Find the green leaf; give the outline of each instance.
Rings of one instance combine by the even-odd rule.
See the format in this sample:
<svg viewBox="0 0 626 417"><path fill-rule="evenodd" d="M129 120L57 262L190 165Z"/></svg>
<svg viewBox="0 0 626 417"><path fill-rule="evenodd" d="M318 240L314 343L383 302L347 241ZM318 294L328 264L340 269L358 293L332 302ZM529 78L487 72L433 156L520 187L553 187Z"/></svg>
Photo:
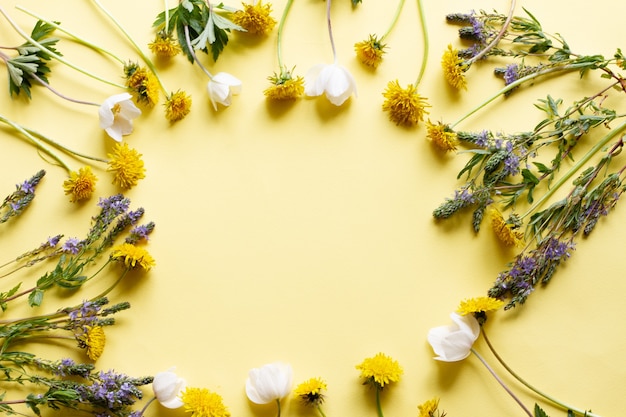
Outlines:
<svg viewBox="0 0 626 417"><path fill-rule="evenodd" d="M539 162L532 162L541 174L546 174L552 172L552 169L551 169L544 164Z"/></svg>
<svg viewBox="0 0 626 417"><path fill-rule="evenodd" d="M44 294L44 293L45 292L40 289L36 289L30 293L28 299L29 304L31 307L40 306L42 302Z"/></svg>
<svg viewBox="0 0 626 417"><path fill-rule="evenodd" d="M536 417L549 417L545 412L545 411L540 408L538 404L535 404L534 412L535 416Z"/></svg>

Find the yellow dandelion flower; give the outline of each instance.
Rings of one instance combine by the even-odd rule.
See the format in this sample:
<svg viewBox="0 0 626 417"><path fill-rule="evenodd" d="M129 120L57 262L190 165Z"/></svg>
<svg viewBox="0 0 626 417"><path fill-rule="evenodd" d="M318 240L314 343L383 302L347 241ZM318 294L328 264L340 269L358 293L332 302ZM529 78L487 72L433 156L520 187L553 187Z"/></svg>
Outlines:
<svg viewBox="0 0 626 417"><path fill-rule="evenodd" d="M264 35L272 31L277 21L270 15L272 6L271 3L263 4L261 0L252 4L248 4L242 3L244 9L236 11L232 16L232 22L244 28L249 33L259 35Z"/></svg>
<svg viewBox="0 0 626 417"><path fill-rule="evenodd" d="M126 82L127 87L133 92L135 93L138 101L151 107L158 103L159 99L159 95L160 85L155 75L144 67L140 67L137 65L132 63L125 66Z"/></svg>
<svg viewBox="0 0 626 417"><path fill-rule="evenodd" d="M182 91L178 91L178 92L171 94L166 103L165 102L166 110L166 119L170 122L175 122L183 119L189 114L192 102L191 97Z"/></svg>
<svg viewBox="0 0 626 417"><path fill-rule="evenodd" d="M79 347L86 349L86 353L89 359L96 361L103 353L106 341L106 337L103 328L100 326L91 326L86 329L87 330L78 337Z"/></svg>
<svg viewBox="0 0 626 417"><path fill-rule="evenodd" d="M383 94L385 100L382 106L383 110L389 112L389 119L397 125L413 126L424 120L424 114L428 113L425 109L428 105L425 98L419 95L416 88L413 84L409 84L406 89L403 89L397 80L388 83L387 88Z"/></svg>
<svg viewBox="0 0 626 417"><path fill-rule="evenodd" d="M114 173L113 183L125 189L129 189L136 185L139 180L145 178L145 171L144 164L141 158L142 155L135 150L128 147L127 143L116 143L111 154L108 154L109 160L107 170Z"/></svg>
<svg viewBox="0 0 626 417"><path fill-rule="evenodd" d="M477 313L483 313L500 309L504 305L503 301L493 298L485 296L481 297L477 297L461 301L457 311L460 315L465 315Z"/></svg>
<svg viewBox="0 0 626 417"><path fill-rule="evenodd" d="M435 417L435 413L437 412L439 403L439 398L435 397L427 401L420 405L418 405L419 415L418 417Z"/></svg>
<svg viewBox="0 0 626 417"><path fill-rule="evenodd" d="M442 67L445 79L451 86L458 90L463 89L468 89L464 72L469 68L464 62L462 58L458 55L458 51L449 44L447 49L444 53L441 62Z"/></svg>
<svg viewBox="0 0 626 417"><path fill-rule="evenodd" d="M432 142L436 146L440 149L444 151L455 151L458 143L458 139L456 133L446 125L439 122L436 126L429 121L427 123L427 136Z"/></svg>
<svg viewBox="0 0 626 417"><path fill-rule="evenodd" d="M320 378L310 378L310 379L300 384L295 388L294 392L296 396L300 397L305 404L314 406L318 406L323 402L324 398L322 391L326 390L327 386L325 382Z"/></svg>
<svg viewBox="0 0 626 417"><path fill-rule="evenodd" d="M122 261L127 268L134 268L139 267L146 271L150 270L156 264L154 259L152 257L145 249L129 243L124 243L113 248L110 256L112 260Z"/></svg>
<svg viewBox="0 0 626 417"><path fill-rule="evenodd" d="M387 384L398 381L403 372L403 370L397 361L382 353L378 353L373 357L367 358L355 368L361 371L361 377L365 379L367 383L371 383L382 389Z"/></svg>
<svg viewBox="0 0 626 417"><path fill-rule="evenodd" d="M357 43L354 46L357 57L362 63L370 67L375 68L382 62L385 46L375 35L370 34L368 39Z"/></svg>
<svg viewBox="0 0 626 417"><path fill-rule="evenodd" d="M95 184L97 181L97 177L92 173L90 165L80 168L78 172L74 171L70 171L68 179L64 181L63 186L66 195L71 195L70 200L71 202L75 202L89 199L93 194L95 190Z"/></svg>
<svg viewBox="0 0 626 417"><path fill-rule="evenodd" d="M164 59L172 58L181 52L181 48L175 39L168 34L164 31L159 31L156 35L155 40L148 44L149 49L159 58Z"/></svg>
<svg viewBox="0 0 626 417"><path fill-rule="evenodd" d="M219 394L212 392L205 388L199 388L187 387L181 394L181 398L186 412L191 412L193 417L229 417L230 413L224 404L222 398Z"/></svg>
<svg viewBox="0 0 626 417"><path fill-rule="evenodd" d="M510 222L505 221L501 213L496 209L491 209L491 223L494 231L501 243L508 247L513 247L518 245L523 242L523 233L516 229L520 226Z"/></svg>
<svg viewBox="0 0 626 417"><path fill-rule="evenodd" d="M279 75L274 74L274 75L267 78L273 84L263 92L267 99L272 100L280 101L297 99L304 94L304 79L300 76L294 77L290 71L285 70Z"/></svg>

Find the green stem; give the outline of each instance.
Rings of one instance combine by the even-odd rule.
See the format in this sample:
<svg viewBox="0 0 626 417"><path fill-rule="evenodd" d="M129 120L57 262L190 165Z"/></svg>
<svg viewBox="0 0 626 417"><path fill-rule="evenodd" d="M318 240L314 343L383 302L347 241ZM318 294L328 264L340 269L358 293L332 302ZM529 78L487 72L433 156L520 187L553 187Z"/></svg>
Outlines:
<svg viewBox="0 0 626 417"><path fill-rule="evenodd" d="M115 288L119 283L125 277L129 270L127 267L124 271L113 284L101 293L98 295L94 297L92 297L92 301L97 299L102 298L105 296Z"/></svg>
<svg viewBox="0 0 626 417"><path fill-rule="evenodd" d="M507 85L495 93L476 107L467 113L454 123L449 125L450 128L454 128L459 124L500 96L512 90L525 82L541 76L560 71L569 71L583 68L590 65L587 63L574 63L572 64L568 64L561 66L552 67L523 77Z"/></svg>
<svg viewBox="0 0 626 417"><path fill-rule="evenodd" d="M323 411L320 405L317 405L317 409L320 414L322 417L326 417L326 415Z"/></svg>
<svg viewBox="0 0 626 417"><path fill-rule="evenodd" d="M80 37L64 28L60 25L44 18L29 10L18 5L16 8L21 11L47 24L64 33L72 38L79 43L84 45L99 52L111 57L123 65L126 62L111 52L102 48L99 46Z"/></svg>
<svg viewBox="0 0 626 417"><path fill-rule="evenodd" d="M338 59L333 34L331 20L331 0L326 0L327 7L326 8L326 13L327 23L329 38L331 45L333 57L333 61L336 65L338 61Z"/></svg>
<svg viewBox="0 0 626 417"><path fill-rule="evenodd" d="M131 44L154 75L166 97L169 95L162 82L158 75L156 68L152 61L146 56L138 45L126 30L122 26L116 18L106 9L102 5L98 0L92 0L96 5L114 24L124 35Z"/></svg>
<svg viewBox="0 0 626 417"><path fill-rule="evenodd" d="M35 136L48 144L53 146L62 151L75 156L86 159L104 163L108 163L109 161L105 159L88 155L75 151L48 137L36 131L29 128L24 128L24 130Z"/></svg>
<svg viewBox="0 0 626 417"><path fill-rule="evenodd" d="M495 38L481 51L476 55L464 63L468 66L480 59L488 53L491 49L497 45L504 35L513 17L516 1L517 0L511 0L510 10L508 15L499 32Z"/></svg>
<svg viewBox="0 0 626 417"><path fill-rule="evenodd" d="M620 133L620 131L626 128L626 122L624 122L612 130L598 142L561 177L555 182L553 186L542 195L524 214L519 217L523 219L529 215L534 211L549 198L572 176L586 163L602 148L612 139Z"/></svg>
<svg viewBox="0 0 626 417"><path fill-rule="evenodd" d="M488 364L485 360L479 353L472 348L471 347L471 351L483 364L496 380L505 390L518 404L524 411L529 417L533 417L533 415L530 411L521 401L504 383L498 376L495 372Z"/></svg>
<svg viewBox="0 0 626 417"><path fill-rule="evenodd" d="M555 404L567 410L570 410L575 413L585 417L600 417L599 415L570 406L539 390L527 382L522 378L508 366L499 354L498 354L488 338L483 328L481 326L481 331L483 335L484 339L492 353L503 367L516 379L521 383L532 391Z"/></svg>
<svg viewBox="0 0 626 417"><path fill-rule="evenodd" d="M280 399L276 399L277 409L277 417L280 417L281 415L281 408Z"/></svg>
<svg viewBox="0 0 626 417"><path fill-rule="evenodd" d="M71 63L63 58L58 54L50 50L33 39L27 34L18 27L15 23L7 14L0 5L0 12L10 24L22 37L33 45L45 52L53 58L60 62L81 73L106 84L120 88L126 90L125 86L109 81L95 75L91 72L86 70Z"/></svg>
<svg viewBox="0 0 626 417"><path fill-rule="evenodd" d="M376 390L376 395L375 393L377 411L378 417L384 417L381 404L380 395L381 388L377 385L375 386Z"/></svg>
<svg viewBox="0 0 626 417"><path fill-rule="evenodd" d="M284 25L286 21L289 12L293 3L293 0L288 0L284 8L279 24L277 31L277 58L280 70L283 71L282 45L282 40Z"/></svg>
<svg viewBox="0 0 626 417"><path fill-rule="evenodd" d="M395 26L398 20L404 5L405 1L406 0L400 0L397 7L392 20L387 30L382 36L380 39L380 41L384 40L391 32L392 30Z"/></svg>
<svg viewBox="0 0 626 417"><path fill-rule="evenodd" d="M423 55L421 64L419 72L415 83L416 89L421 81L425 72L427 64L429 51L429 39L426 20L422 3L422 0L417 0L417 4L419 13L420 21L423 37Z"/></svg>
<svg viewBox="0 0 626 417"><path fill-rule="evenodd" d="M50 150L45 147L32 135L25 129L21 126L6 118L0 115L0 121L12 127L21 133L30 140L35 147L53 159L57 164L63 168L69 173L72 170L63 161Z"/></svg>

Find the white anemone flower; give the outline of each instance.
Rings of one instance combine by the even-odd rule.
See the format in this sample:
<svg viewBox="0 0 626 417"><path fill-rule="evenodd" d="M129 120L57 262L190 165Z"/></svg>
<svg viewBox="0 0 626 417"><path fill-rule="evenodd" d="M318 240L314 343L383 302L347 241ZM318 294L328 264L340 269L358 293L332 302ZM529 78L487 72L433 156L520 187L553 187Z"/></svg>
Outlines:
<svg viewBox="0 0 626 417"><path fill-rule="evenodd" d="M249 371L249 377L246 382L246 393L251 402L258 404L266 404L275 401L279 401L290 393L292 386L292 367L288 364L278 362L263 365L261 368L254 368Z"/></svg>
<svg viewBox="0 0 626 417"><path fill-rule="evenodd" d="M122 93L108 97L99 108L99 115L100 127L105 130L110 137L118 142L122 142L122 136L132 133L133 129L133 125L132 120L141 115L141 111L132 101L132 95L128 93Z"/></svg>
<svg viewBox="0 0 626 417"><path fill-rule="evenodd" d="M212 104L215 110L217 110L217 103L221 104L228 107L231 103L232 96L240 93L242 89L242 82L232 75L221 71L211 78L207 85L207 90Z"/></svg>
<svg viewBox="0 0 626 417"><path fill-rule="evenodd" d="M174 367L169 369L168 371L157 373L154 377L152 385L153 391L160 404L167 408L173 409L181 407L183 403L180 397L180 394L186 386L186 381L173 372Z"/></svg>
<svg viewBox="0 0 626 417"><path fill-rule="evenodd" d="M357 95L357 88L355 80L349 71L344 66L335 63L331 64L322 64L314 66L309 70L305 76L305 95L315 97L325 94L328 100L333 104L337 106L341 105L353 94Z"/></svg>
<svg viewBox="0 0 626 417"><path fill-rule="evenodd" d="M447 362L453 362L462 360L469 356L472 347L479 335L480 331L480 325L474 316L470 314L462 316L452 312L450 316L454 323L450 325L437 327L430 329L427 338L437 356L434 359Z"/></svg>

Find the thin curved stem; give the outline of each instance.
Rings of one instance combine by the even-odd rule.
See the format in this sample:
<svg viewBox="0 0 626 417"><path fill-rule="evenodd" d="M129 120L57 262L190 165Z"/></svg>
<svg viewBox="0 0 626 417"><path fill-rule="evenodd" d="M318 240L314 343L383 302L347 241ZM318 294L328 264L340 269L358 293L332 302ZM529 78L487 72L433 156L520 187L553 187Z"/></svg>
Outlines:
<svg viewBox="0 0 626 417"><path fill-rule="evenodd" d="M512 376L529 389L542 397L563 408L571 411L585 417L600 417L599 415L570 406L539 390L527 382L511 369L496 351L483 328L481 326L481 330L484 339L492 353L498 361Z"/></svg>
<svg viewBox="0 0 626 417"><path fill-rule="evenodd" d="M282 73L283 68L282 47L282 39L284 26L289 12L293 3L293 0L288 0L284 8L279 24L277 31L277 41L276 45L277 49L277 58L280 69Z"/></svg>
<svg viewBox="0 0 626 417"><path fill-rule="evenodd" d="M387 37L395 26L398 20L404 5L405 1L406 0L400 0L397 7L392 20L386 32L384 33L380 39L381 41Z"/></svg>
<svg viewBox="0 0 626 417"><path fill-rule="evenodd" d="M10 126L18 131L31 141L36 148L44 153L54 160L57 164L63 168L69 173L71 170L67 164L66 164L57 156L51 151L45 147L32 135L28 131L18 124L0 115L0 121Z"/></svg>
<svg viewBox="0 0 626 417"><path fill-rule="evenodd" d="M96 5L114 24L124 35L131 44L154 75L166 97L169 95L162 82L158 75L156 68L154 64L144 53L138 45L130 35L123 27L115 17L97 0L92 0Z"/></svg>
<svg viewBox="0 0 626 417"><path fill-rule="evenodd" d="M326 417L326 415L322 409L320 405L317 405L317 409L320 414L322 417Z"/></svg>
<svg viewBox="0 0 626 417"><path fill-rule="evenodd" d="M123 65L125 64L125 61L120 58L116 55L109 51L104 49L97 45L84 39L64 28L60 25L44 18L29 10L25 8L18 5L16 8L21 11L47 24L64 33L72 38L76 41L88 47L111 57Z"/></svg>
<svg viewBox="0 0 626 417"><path fill-rule="evenodd" d="M338 61L335 44L332 30L331 17L331 0L326 0L327 5L326 10L327 25L328 27L329 38L331 45L333 57L333 62L336 64Z"/></svg>
<svg viewBox="0 0 626 417"><path fill-rule="evenodd" d="M419 72L416 81L415 86L417 88L421 81L426 70L429 52L429 40L426 20L422 4L422 0L417 0L418 9L423 38L423 53L422 60Z"/></svg>
<svg viewBox="0 0 626 417"><path fill-rule="evenodd" d="M471 351L483 364L496 380L505 390L518 404L524 411L529 417L533 417L533 415L530 411L521 401L506 385L495 372L488 364L482 356L473 348L470 348Z"/></svg>
<svg viewBox="0 0 626 417"><path fill-rule="evenodd" d="M516 3L516 0L511 0L510 10L508 15L499 32L495 38L481 51L476 55L464 63L468 66L480 59L484 56L494 47L495 47L502 38L506 32L511 21L512 20Z"/></svg>
<svg viewBox="0 0 626 417"><path fill-rule="evenodd" d="M380 393L381 389L377 384L376 387L376 392L375 397L376 401L376 405L378 417L384 417L382 410L381 402L380 397Z"/></svg>
<svg viewBox="0 0 626 417"><path fill-rule="evenodd" d="M36 131L29 128L23 127L25 131L35 136L39 139L57 148L62 151L75 156L78 157L90 160L104 163L108 163L109 161L105 159L84 154L73 150Z"/></svg>
<svg viewBox="0 0 626 417"><path fill-rule="evenodd" d="M45 87L54 94L63 99L74 103L95 106L100 106L100 104L88 101L81 100L72 98L63 94L54 88L49 84L32 72L29 76L39 83Z"/></svg>
<svg viewBox="0 0 626 417"><path fill-rule="evenodd" d="M281 415L281 408L280 399L276 399L277 409L277 417L280 417Z"/></svg>
<svg viewBox="0 0 626 417"><path fill-rule="evenodd" d="M18 34L33 45L37 47L56 60L81 73L106 84L126 90L125 86L109 81L95 75L91 72L75 65L66 60L58 54L52 51L33 39L20 28L15 23L8 15L0 5L0 12L14 29L18 32Z"/></svg>
<svg viewBox="0 0 626 417"><path fill-rule="evenodd" d="M187 42L187 47L189 51L192 56L194 61L209 78L212 79L213 75L204 67L198 59L194 49L191 43L188 24L187 26L186 24L184 27L185 39L186 44Z"/></svg>
<svg viewBox="0 0 626 417"><path fill-rule="evenodd" d="M125 277L129 270L129 268L125 268L123 272L113 284L105 290L98 295L94 297L92 297L92 301L97 299L102 298L105 296L115 288L122 280ZM105 263L107 264L111 261L110 260Z"/></svg>

